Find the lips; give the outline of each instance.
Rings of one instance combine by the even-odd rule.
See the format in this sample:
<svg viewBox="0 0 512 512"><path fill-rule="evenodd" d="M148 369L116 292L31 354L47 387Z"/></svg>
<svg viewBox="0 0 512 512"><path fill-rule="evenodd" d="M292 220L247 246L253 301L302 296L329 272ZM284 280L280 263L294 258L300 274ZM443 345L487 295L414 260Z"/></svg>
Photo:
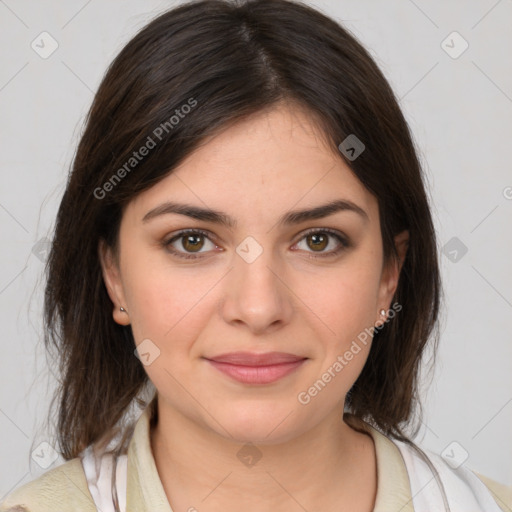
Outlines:
<svg viewBox="0 0 512 512"><path fill-rule="evenodd" d="M281 352L269 352L260 354L247 352L232 352L213 357L207 359L221 363L227 363L235 365L252 366L266 366L287 363L291 363L306 359L305 357L298 356L293 354Z"/></svg>
<svg viewBox="0 0 512 512"><path fill-rule="evenodd" d="M272 352L260 354L245 352L233 352L206 359L212 366L224 374L240 382L247 384L268 384L276 381L288 375L293 372L305 362L307 358L288 353L278 352Z"/></svg>

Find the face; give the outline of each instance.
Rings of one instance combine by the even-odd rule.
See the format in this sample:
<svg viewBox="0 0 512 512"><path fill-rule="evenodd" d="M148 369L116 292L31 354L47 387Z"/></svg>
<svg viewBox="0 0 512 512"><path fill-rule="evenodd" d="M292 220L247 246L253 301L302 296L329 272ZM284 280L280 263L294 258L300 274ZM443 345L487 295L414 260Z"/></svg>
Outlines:
<svg viewBox="0 0 512 512"><path fill-rule="evenodd" d="M342 413L346 395L363 368L371 346L371 335L364 345L361 334L383 320L379 310L389 311L401 265L383 266L383 252L377 200L358 180L344 161L325 146L306 114L290 107L281 106L238 123L213 136L164 179L135 198L125 209L119 230L120 265L115 264L110 251L101 247L100 254L105 282L114 306L113 319L120 324L130 324L146 370L159 394L160 404L218 435L261 444L281 442L307 432L335 412ZM266 360L228 358L221 361L218 356L237 352L259 355L278 352L288 355ZM214 211L219 215L196 215L183 208L180 214L167 203ZM336 201L339 207L313 214L290 215L291 212L309 212ZM395 239L402 259L407 232Z"/></svg>

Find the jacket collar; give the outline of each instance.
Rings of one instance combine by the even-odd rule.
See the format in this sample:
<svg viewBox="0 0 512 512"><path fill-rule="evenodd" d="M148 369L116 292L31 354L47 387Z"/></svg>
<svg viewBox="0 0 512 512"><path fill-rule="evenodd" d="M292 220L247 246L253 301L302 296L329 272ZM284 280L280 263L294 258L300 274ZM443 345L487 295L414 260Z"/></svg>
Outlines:
<svg viewBox="0 0 512 512"><path fill-rule="evenodd" d="M134 430L128 449L127 484L127 512L172 512L157 470L151 447L150 432L153 407L148 404L137 421ZM375 446L377 462L377 493L375 505L373 512L389 512L389 510L399 510L403 512L414 512L407 470L399 449L392 441L372 426L360 419L353 417L354 421L366 432L372 437Z"/></svg>

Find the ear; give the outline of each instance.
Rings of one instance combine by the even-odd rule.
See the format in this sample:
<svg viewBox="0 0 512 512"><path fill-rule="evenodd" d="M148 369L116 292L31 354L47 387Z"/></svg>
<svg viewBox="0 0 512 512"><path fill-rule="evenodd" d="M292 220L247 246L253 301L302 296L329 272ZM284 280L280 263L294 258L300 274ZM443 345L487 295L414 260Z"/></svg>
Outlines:
<svg viewBox="0 0 512 512"><path fill-rule="evenodd" d="M103 277L108 294L113 304L113 317L115 322L121 325L129 325L130 321L128 311L121 311L120 308L122 306L126 308L126 302L119 268L114 256L112 249L106 244L104 240L100 240L98 247L98 253Z"/></svg>
<svg viewBox="0 0 512 512"><path fill-rule="evenodd" d="M406 256L409 242L409 233L406 229L394 237L395 246L398 256L398 261L392 259L382 272L379 291L378 304L379 311L382 309L389 310L392 299L397 287L402 266ZM379 322L385 319L379 314Z"/></svg>

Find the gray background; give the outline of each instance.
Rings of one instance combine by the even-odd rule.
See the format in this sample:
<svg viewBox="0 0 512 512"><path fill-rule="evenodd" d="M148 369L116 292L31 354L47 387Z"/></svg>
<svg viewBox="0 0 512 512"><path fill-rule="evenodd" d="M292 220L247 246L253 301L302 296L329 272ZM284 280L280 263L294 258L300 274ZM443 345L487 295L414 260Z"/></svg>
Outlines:
<svg viewBox="0 0 512 512"><path fill-rule="evenodd" d="M512 176L510 159L512 139L511 0L450 1L400 0L386 1L309 1L342 23L369 49L397 93L415 138L426 171L440 245L447 248L440 255L447 302L442 317L442 340L432 384L423 385L424 420L417 442L429 449L465 463L468 467L508 485L512 484L512 347L510 331L512 316L512 229ZM179 2L100 0L57 2L0 0L1 66L0 70L1 162L0 221L2 248L0 255L0 307L3 356L0 360L0 496L47 471L30 459L33 448L51 458L51 448L46 446L45 419L54 384L55 363L48 365L41 342L41 314L45 237L50 238L55 216L87 109L106 67L123 46L148 20ZM51 49L49 36L39 36L46 30L58 44L56 51L45 59L30 46L34 40L39 52ZM469 47L456 58L466 40ZM63 462L59 457L51 467Z"/></svg>

